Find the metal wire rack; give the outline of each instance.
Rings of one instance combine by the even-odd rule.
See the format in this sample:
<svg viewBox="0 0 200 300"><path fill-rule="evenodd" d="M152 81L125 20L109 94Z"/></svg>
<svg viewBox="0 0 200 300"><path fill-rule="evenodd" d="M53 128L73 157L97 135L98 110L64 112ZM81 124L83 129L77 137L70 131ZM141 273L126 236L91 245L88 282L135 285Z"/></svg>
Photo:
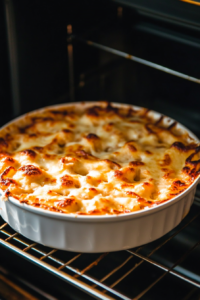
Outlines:
<svg viewBox="0 0 200 300"><path fill-rule="evenodd" d="M108 46L100 44L90 40L87 40L77 36L72 36L72 40L73 39L86 44L93 47L103 50L116 55L120 57L122 57L144 65L161 71L167 73L181 78L186 80L194 82L200 84L200 79L187 75L182 73L160 65L141 58L135 56L130 54L123 51L118 50Z"/></svg>
<svg viewBox="0 0 200 300"><path fill-rule="evenodd" d="M182 222L172 231L156 241L137 248L111 253L87 254L75 253L49 248L33 242L22 236L16 232L6 223L1 218L0 233L0 245L16 253L64 280L85 292L98 299L124 299L128 300L133 299L170 299L199 299L200 295L200 238L199 234L200 224L200 199L196 195L195 200L190 212ZM176 290L172 289L175 285ZM170 297L173 293L174 297Z"/></svg>

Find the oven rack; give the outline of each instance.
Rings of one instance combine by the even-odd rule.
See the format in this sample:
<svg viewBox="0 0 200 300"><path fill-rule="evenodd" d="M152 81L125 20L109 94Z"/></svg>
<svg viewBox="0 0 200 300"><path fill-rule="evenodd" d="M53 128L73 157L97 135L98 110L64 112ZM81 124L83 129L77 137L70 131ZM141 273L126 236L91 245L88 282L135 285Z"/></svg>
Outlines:
<svg viewBox="0 0 200 300"><path fill-rule="evenodd" d="M200 84L200 79L182 73L177 71L158 64L147 60L119 50L93 41L91 40L85 39L75 35L72 35L68 40L70 43L72 39L73 40L80 42L99 49L124 58L144 65L158 70L181 78L195 83ZM69 60L71 55L70 56L69 51L68 52Z"/></svg>
<svg viewBox="0 0 200 300"><path fill-rule="evenodd" d="M199 228L200 226L200 198L195 195L195 200L188 215L174 230L154 242L132 249L112 253L86 254L68 252L49 248L29 240L13 230L10 226L1 219L0 234L0 245L14 252L40 267L55 275L97 299L121 299L125 300L136 299L159 299L159 293L166 289L165 293L170 292L174 284L179 294L175 298L186 300L197 294L200 296L200 268L197 270L190 270L190 260L193 259L199 262L200 250ZM170 264L166 257L166 252L161 252L162 249L170 246L175 250L177 246L177 242L182 245L176 258L171 260ZM144 282L138 286L137 278L144 278ZM188 239L192 232L199 232L189 241ZM157 298L154 295L156 289ZM144 275L148 272L148 276Z"/></svg>
<svg viewBox="0 0 200 300"><path fill-rule="evenodd" d="M69 92L69 97L70 101L75 102L75 90L82 88L85 84L85 74L81 74L80 79L78 84L75 84L74 63L74 59L73 46L76 44L85 44L86 46L95 48L108 53L112 54L118 58L122 58L148 67L180 78L200 85L200 79L178 71L174 69L165 66L151 61L134 55L124 51L119 50L112 46L101 42L97 42L91 35L92 30L91 30L83 35L73 34L72 25L68 23L67 28L67 48L68 58ZM97 33L100 32L100 28L105 26L102 25L97 28Z"/></svg>
<svg viewBox="0 0 200 300"><path fill-rule="evenodd" d="M98 25L91 28L85 32L81 35L73 33L72 27L71 23L67 25L67 37L68 49L69 71L69 86L73 86L74 82L73 65L73 42L79 42L87 45L110 53L115 55L144 65L158 70L181 78L195 83L200 84L200 78L196 78L192 76L177 71L167 67L139 57L135 56L131 54L114 48L110 46L99 43L95 41L90 38L91 34L98 33L104 28L107 28L109 24L113 23L117 25L123 22L124 18L124 8L118 5L116 12L111 16L109 21L105 20Z"/></svg>

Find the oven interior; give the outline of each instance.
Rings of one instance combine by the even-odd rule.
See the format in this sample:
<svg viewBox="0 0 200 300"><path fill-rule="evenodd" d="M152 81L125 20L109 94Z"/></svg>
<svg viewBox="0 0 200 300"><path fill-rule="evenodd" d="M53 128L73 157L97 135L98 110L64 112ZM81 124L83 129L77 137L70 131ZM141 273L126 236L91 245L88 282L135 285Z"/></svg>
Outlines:
<svg viewBox="0 0 200 300"><path fill-rule="evenodd" d="M1 125L18 115L41 107L65 102L102 100L139 105L158 111L179 121L200 137L200 61L199 57L200 39L200 6L180 1L152 1L150 5L149 1L74 1L70 4L66 1L17 1L7 0L2 5L1 39L4 45L1 51L1 58L5 73L0 78L2 101L0 114ZM200 249L199 231L200 227L200 193L197 189L194 203L189 213L179 226L163 237L149 244L131 250L101 254L83 254L51 249L35 243L16 233L1 218L0 237L0 296L4 299L10 299L13 292L21 299L105 299L200 299L200 265L199 261Z"/></svg>

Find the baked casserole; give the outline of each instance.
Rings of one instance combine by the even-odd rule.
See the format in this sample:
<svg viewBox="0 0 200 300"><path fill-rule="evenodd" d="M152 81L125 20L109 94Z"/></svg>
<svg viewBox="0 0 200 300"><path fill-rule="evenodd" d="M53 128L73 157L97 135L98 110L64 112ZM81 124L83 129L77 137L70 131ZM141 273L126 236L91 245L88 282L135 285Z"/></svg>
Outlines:
<svg viewBox="0 0 200 300"><path fill-rule="evenodd" d="M148 109L102 102L96 103L80 103L63 106L56 108L48 108L28 114L6 126L0 132L0 187L4 192L5 201L10 195L22 203L47 210L62 213L82 215L96 215L129 213L135 211L147 209L169 200L181 193L189 187L199 175L200 161L200 146L187 132L178 126L176 122L172 122L164 116L157 118Z"/></svg>

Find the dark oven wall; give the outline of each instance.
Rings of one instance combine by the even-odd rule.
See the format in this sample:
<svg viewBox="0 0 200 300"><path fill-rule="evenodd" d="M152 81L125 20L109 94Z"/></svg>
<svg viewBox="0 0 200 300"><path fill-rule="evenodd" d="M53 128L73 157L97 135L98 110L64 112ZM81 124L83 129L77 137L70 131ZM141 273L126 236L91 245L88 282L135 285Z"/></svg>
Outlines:
<svg viewBox="0 0 200 300"><path fill-rule="evenodd" d="M11 77L10 82L14 81L12 88L14 101L14 114L17 115L39 107L65 101L69 88L68 70L67 37L67 33L66 28L68 24L73 24L73 30L84 30L84 28L89 28L99 22L99 19L109 14L109 5L102 7L102 2L83 1L58 1L56 4L55 1L29 1L21 0L17 1L9 0L5 0L4 4L7 33L8 48L10 49ZM81 53L83 65L89 57L87 53ZM90 57L90 64L94 64L94 59Z"/></svg>
<svg viewBox="0 0 200 300"><path fill-rule="evenodd" d="M72 101L93 100L104 100L127 103L143 106L156 110L177 119L200 136L200 106L199 102L200 90L199 82L193 82L127 59L112 53L113 48L168 68L200 79L200 63L199 56L200 40L197 28L187 28L175 22L170 22L170 18L156 18L154 13L143 14L137 6L127 4L122 1L118 3L110 1L57 1L42 1L8 0L4 3L6 14L6 22L8 29L7 39L12 50L10 55L11 65L11 75L10 84L12 88L13 113L9 118L43 106ZM107 51L91 46L84 42L89 40L108 47ZM72 27L72 40L67 33L67 27L70 23ZM8 90L5 97L9 97Z"/></svg>
<svg viewBox="0 0 200 300"><path fill-rule="evenodd" d="M0 1L0 52L0 106L0 116L1 124L3 124L11 117L12 113L11 95L10 91L9 66L9 59L7 43L6 32L6 25L4 11L3 3L4 2Z"/></svg>

